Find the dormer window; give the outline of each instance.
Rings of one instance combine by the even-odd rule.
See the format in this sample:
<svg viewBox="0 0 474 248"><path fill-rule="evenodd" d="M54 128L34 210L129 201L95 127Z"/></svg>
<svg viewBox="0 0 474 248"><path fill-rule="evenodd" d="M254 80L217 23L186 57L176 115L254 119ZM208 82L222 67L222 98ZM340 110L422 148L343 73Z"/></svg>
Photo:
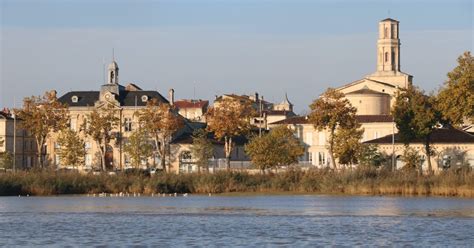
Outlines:
<svg viewBox="0 0 474 248"><path fill-rule="evenodd" d="M142 102L147 102L148 100L148 96L144 95L142 95L141 98Z"/></svg>
<svg viewBox="0 0 474 248"><path fill-rule="evenodd" d="M78 101L78 97L74 95L74 96L71 97L71 101L74 103L77 103Z"/></svg>

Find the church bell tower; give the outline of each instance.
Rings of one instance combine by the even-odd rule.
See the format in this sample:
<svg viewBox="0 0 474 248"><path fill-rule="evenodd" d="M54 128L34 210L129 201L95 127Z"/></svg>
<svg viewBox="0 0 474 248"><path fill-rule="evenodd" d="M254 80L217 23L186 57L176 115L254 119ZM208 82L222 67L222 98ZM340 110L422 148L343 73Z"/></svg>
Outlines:
<svg viewBox="0 0 474 248"><path fill-rule="evenodd" d="M379 36L377 44L377 72L400 72L400 50L399 27L399 21L389 18L379 21Z"/></svg>
<svg viewBox="0 0 474 248"><path fill-rule="evenodd" d="M108 69L108 79L107 84L118 84L118 78L119 68L115 60L113 60L112 63L109 64Z"/></svg>

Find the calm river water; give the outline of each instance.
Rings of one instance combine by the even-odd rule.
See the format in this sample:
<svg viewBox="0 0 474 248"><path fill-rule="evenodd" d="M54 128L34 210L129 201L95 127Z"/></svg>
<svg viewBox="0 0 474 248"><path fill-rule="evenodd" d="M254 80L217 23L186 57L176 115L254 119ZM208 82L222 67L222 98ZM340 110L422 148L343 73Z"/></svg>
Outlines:
<svg viewBox="0 0 474 248"><path fill-rule="evenodd" d="M258 246L275 247L273 246L308 247L332 245L339 246L451 246L472 247L474 243L474 199L443 198L363 197L331 196L239 196L137 197L121 198L77 197L62 196L58 197L0 197L0 246L10 247L15 246L153 246L169 247L192 246L216 247L229 246L251 247Z"/></svg>

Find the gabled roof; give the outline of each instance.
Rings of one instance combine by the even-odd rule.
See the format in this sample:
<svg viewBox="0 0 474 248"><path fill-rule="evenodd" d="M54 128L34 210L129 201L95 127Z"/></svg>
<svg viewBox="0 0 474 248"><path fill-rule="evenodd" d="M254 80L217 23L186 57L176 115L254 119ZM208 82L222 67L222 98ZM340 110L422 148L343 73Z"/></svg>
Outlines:
<svg viewBox="0 0 474 248"><path fill-rule="evenodd" d="M467 143L474 144L474 135L468 133L464 131L453 128L440 128L434 130L430 138L432 144L441 143L446 143L450 144L455 143L463 143L463 144ZM363 142L369 144L392 144L392 135L389 135L376 139ZM395 137L395 143L401 144L399 133L398 133L394 135ZM423 143L423 140L417 140L411 143Z"/></svg>
<svg viewBox="0 0 474 248"><path fill-rule="evenodd" d="M387 18L380 21L382 22L389 21L398 23L400 22L396 20L391 18Z"/></svg>
<svg viewBox="0 0 474 248"><path fill-rule="evenodd" d="M389 97L389 94L372 90L365 86L365 87L359 90L358 90L351 92L345 94L347 95L363 94L365 95L388 95Z"/></svg>
<svg viewBox="0 0 474 248"><path fill-rule="evenodd" d="M356 118L359 123L383 123L392 122L392 117L389 115L356 115ZM295 116L289 118L271 123L270 124L275 125L279 125L298 124L309 124L307 116Z"/></svg>
<svg viewBox="0 0 474 248"><path fill-rule="evenodd" d="M345 88L347 88L351 86L356 85L365 81L369 81L393 88L395 88L397 87L391 84L376 80L370 79L366 77L367 78L360 79L347 84L340 87L336 88L336 90L341 90Z"/></svg>
<svg viewBox="0 0 474 248"><path fill-rule="evenodd" d="M179 100L174 102L174 104L178 109L187 108L207 108L209 104L209 101L207 100L189 100L185 99L183 100Z"/></svg>
<svg viewBox="0 0 474 248"><path fill-rule="evenodd" d="M62 96L58 99L60 102L66 104L71 107L81 107L94 106L95 102L99 100L100 92L98 91L71 91ZM118 99L120 106L144 106L147 104L141 100L142 96L147 96L148 100L154 99L158 99L159 102L168 103L168 101L160 94L156 91L140 91L142 90L134 91L130 91L124 90L120 92ZM77 96L78 100L77 102L73 102L72 99L73 96Z"/></svg>

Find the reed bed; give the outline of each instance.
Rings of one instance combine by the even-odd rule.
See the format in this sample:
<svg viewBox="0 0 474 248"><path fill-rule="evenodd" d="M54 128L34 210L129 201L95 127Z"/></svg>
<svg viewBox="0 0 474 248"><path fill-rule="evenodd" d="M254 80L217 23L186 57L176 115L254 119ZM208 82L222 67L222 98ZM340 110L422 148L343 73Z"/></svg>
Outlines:
<svg viewBox="0 0 474 248"><path fill-rule="evenodd" d="M305 171L294 169L279 173L251 174L244 172L221 172L213 174L173 174L161 173L150 176L141 174L97 175L66 172L42 171L23 171L15 173L6 173L0 174L0 195L5 196L28 195L35 195L39 196L68 194L127 193L138 193L147 195L161 193L195 193L199 194L216 193L290 193L368 195L436 196L474 197L474 171L452 171L444 172L434 175L417 175L416 173L400 171L394 172L370 169L360 169L336 172L331 170L317 169Z"/></svg>

